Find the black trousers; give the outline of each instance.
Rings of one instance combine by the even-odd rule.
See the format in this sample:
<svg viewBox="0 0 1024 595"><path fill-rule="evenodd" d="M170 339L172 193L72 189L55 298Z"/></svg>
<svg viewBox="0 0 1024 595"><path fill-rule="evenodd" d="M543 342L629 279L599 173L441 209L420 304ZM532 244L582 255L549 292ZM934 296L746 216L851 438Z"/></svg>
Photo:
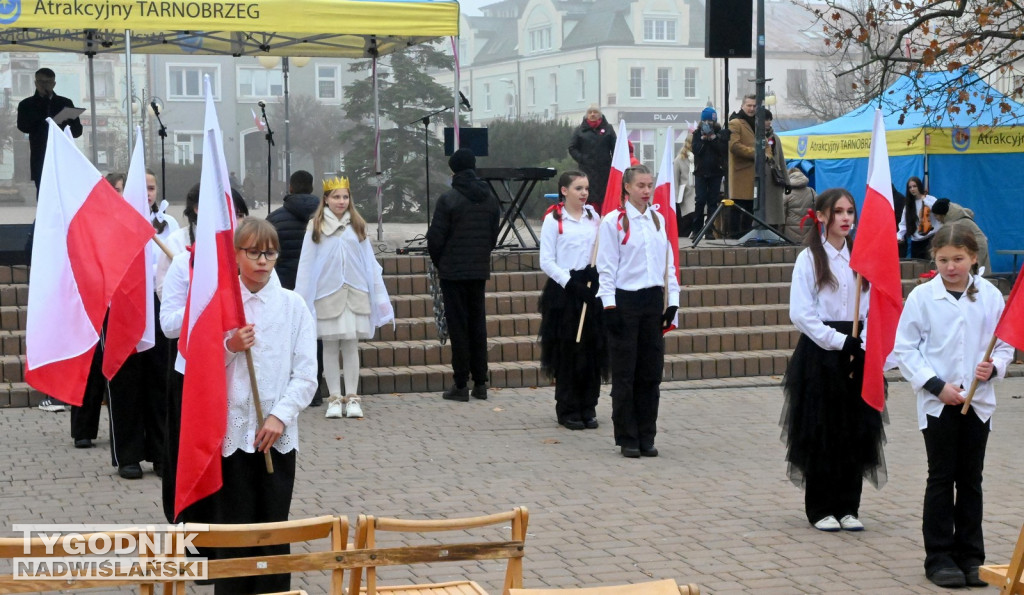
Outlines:
<svg viewBox="0 0 1024 595"><path fill-rule="evenodd" d="M82 406L72 406L70 415L71 435L73 440L88 439L94 440L97 438L103 399L108 395L107 381L102 372L103 348L102 350L102 341L96 347L87 380Z"/></svg>
<svg viewBox="0 0 1024 595"><path fill-rule="evenodd" d="M604 311L612 380L612 416L616 446L646 450L654 447L660 394L659 388L663 372L665 347L661 329L663 309L663 287L654 287L636 291L616 290L616 308Z"/></svg>
<svg viewBox="0 0 1024 595"><path fill-rule="evenodd" d="M442 279L440 283L442 292L452 351L452 363L455 387L466 387L470 375L478 386L485 384L488 378L487 355L487 336L485 306L485 280L463 280L459 281Z"/></svg>
<svg viewBox="0 0 1024 595"><path fill-rule="evenodd" d="M922 519L923 540L926 552L925 569L929 576L939 569L954 566L964 569L981 564L985 559L982 525L983 509L982 477L985 453L991 425L980 420L972 407L965 416L960 413L961 406L945 406L939 418L928 416L928 427L922 431L928 457L928 475Z"/></svg>
<svg viewBox="0 0 1024 595"><path fill-rule="evenodd" d="M808 520L813 524L826 517L831 515L840 520L847 515L859 516L859 505L861 500L863 481L862 470L855 467L846 469L837 469L831 474L806 474L805 479L805 509Z"/></svg>
<svg viewBox="0 0 1024 595"><path fill-rule="evenodd" d="M595 364L581 369L577 364L576 359L569 355L577 346L573 343L562 346L565 351L559 361L559 368L555 385L556 415L558 420L584 421L596 418L596 406L600 395L601 379L600 365Z"/></svg>
<svg viewBox="0 0 1024 595"><path fill-rule="evenodd" d="M736 209L730 210L730 234L738 237L743 235L753 229L754 223L752 218ZM755 199L734 199L735 204L748 212L755 214L754 209Z"/></svg>
<svg viewBox="0 0 1024 595"><path fill-rule="evenodd" d="M706 222L706 218L713 214L720 201L720 191L722 176L705 177L703 176L695 176L695 207L694 232L699 232Z"/></svg>

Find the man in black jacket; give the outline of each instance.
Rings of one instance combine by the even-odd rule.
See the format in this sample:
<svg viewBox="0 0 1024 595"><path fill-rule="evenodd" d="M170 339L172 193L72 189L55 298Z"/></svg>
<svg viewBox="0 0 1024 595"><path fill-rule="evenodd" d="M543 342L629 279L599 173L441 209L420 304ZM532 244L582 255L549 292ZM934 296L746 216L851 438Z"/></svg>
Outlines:
<svg viewBox="0 0 1024 595"><path fill-rule="evenodd" d="M490 255L497 242L501 207L487 183L478 177L475 170L475 156L467 149L459 149L449 158L449 166L453 173L452 189L440 197L427 233L427 241L430 258L438 271L451 343L454 384L444 392L443 398L463 402L469 400L468 379L471 374L474 381L472 396L479 399L487 399L487 339L485 305L485 285L490 275Z"/></svg>
<svg viewBox="0 0 1024 595"><path fill-rule="evenodd" d="M709 217L718 206L720 195L720 187L727 167L729 130L723 129L717 120L717 112L710 106L702 110L701 123L692 134L692 150L694 157L695 197L695 209L692 232L690 236L691 241L697 239L698 234L705 224L705 209Z"/></svg>
<svg viewBox="0 0 1024 595"><path fill-rule="evenodd" d="M31 179L35 182L38 193L49 131L45 119L54 117L66 107L75 107L70 99L55 94L56 77L54 71L48 68L40 68L35 74L36 94L19 102L17 114L17 127L20 131L29 135ZM83 129L80 119L77 117L56 123L62 128L70 126L73 137L77 138L82 135Z"/></svg>
<svg viewBox="0 0 1024 595"><path fill-rule="evenodd" d="M296 170L289 179L289 194L283 199L283 205L268 215L267 219L278 232L280 248L280 253L275 268L282 286L287 289L294 290L296 281L296 275L305 233L310 219L317 208L321 199L313 195L313 177L308 171ZM322 341L317 340L318 379L323 378L323 368ZM321 406L323 398L322 390L318 390L310 406Z"/></svg>

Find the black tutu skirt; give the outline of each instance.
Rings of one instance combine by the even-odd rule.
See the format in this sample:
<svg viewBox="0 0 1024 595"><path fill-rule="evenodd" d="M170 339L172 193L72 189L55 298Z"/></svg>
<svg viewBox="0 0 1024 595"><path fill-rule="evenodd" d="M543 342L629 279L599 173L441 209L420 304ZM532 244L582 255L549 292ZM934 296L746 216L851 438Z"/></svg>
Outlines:
<svg viewBox="0 0 1024 595"><path fill-rule="evenodd" d="M787 444L788 476L795 485L802 487L806 475L832 477L835 470L860 469L864 478L877 488L883 487L887 477L883 448L885 438L883 426L887 421L887 414L876 410L863 401L861 394L864 362L862 356L854 359L840 351L822 349L805 335L801 335L787 369L783 382L785 401L780 421L783 442ZM825 322L829 326L845 334L852 333L852 322Z"/></svg>
<svg viewBox="0 0 1024 595"><path fill-rule="evenodd" d="M582 334L579 343L576 339L584 301L573 296L556 282L548 278L540 298L539 307L542 317L540 332L542 370L551 378L556 380L564 358L572 358L576 372L584 374L589 370L607 380L609 369L605 334L602 319L602 307L588 306Z"/></svg>

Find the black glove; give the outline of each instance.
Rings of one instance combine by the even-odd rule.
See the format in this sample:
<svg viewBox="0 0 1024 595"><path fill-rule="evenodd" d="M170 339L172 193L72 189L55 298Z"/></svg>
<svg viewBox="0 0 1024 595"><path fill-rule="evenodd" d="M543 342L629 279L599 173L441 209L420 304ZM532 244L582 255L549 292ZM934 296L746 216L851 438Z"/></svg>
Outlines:
<svg viewBox="0 0 1024 595"><path fill-rule="evenodd" d="M669 330L673 323L678 307L673 305L669 305L663 314L662 319L662 330Z"/></svg>
<svg viewBox="0 0 1024 595"><path fill-rule="evenodd" d="M580 270L569 270L570 278L566 285L566 290L570 295L579 299L585 299L590 290L586 286L587 280L583 269Z"/></svg>
<svg viewBox="0 0 1024 595"><path fill-rule="evenodd" d="M599 279L599 274L595 266L589 265L582 270L585 280L591 282L591 287L597 287Z"/></svg>
<svg viewBox="0 0 1024 595"><path fill-rule="evenodd" d="M845 340L842 349L842 353L852 356L863 356L864 352L863 347L863 342L861 338L848 335Z"/></svg>
<svg viewBox="0 0 1024 595"><path fill-rule="evenodd" d="M792 186L788 184L784 186L784 194L786 195L790 195L792 191Z"/></svg>

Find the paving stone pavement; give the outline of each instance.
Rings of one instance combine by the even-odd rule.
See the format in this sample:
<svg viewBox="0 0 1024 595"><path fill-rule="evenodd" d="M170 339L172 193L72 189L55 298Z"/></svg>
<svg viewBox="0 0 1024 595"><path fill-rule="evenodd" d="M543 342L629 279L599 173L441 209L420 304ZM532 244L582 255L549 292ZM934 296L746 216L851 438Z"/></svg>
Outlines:
<svg viewBox="0 0 1024 595"><path fill-rule="evenodd" d="M306 410L301 421L301 444L292 518L340 512L354 522L358 513L412 517L446 517L484 514L526 504L530 511L524 578L526 587L616 584L666 577L700 584L703 593L939 593L923 576L920 513L926 474L924 445L916 426L915 402L908 383L891 383L887 455L890 480L880 492L866 485L860 514L868 529L862 533L825 534L811 529L802 515L802 492L787 481L777 422L782 400L777 377L757 381L678 382L663 386L656 459L624 460L613 447L607 386L599 406L600 429L572 432L554 424L552 388L492 390L489 401L449 402L432 393L377 396L364 399L365 420L326 420L322 408ZM110 465L105 427L94 450L72 449L67 416L28 409L0 410L0 516L6 536L15 522L73 522L162 523L158 479L148 472L142 481L122 481ZM1024 518L1020 429L1024 424L1024 378L1003 381L987 456L985 538L990 563L1006 563ZM504 562L385 568L381 582L438 581L469 575L493 593L499 592ZM327 576L301 575L292 584L318 594L326 591ZM204 586L191 592L212 593Z"/></svg>

